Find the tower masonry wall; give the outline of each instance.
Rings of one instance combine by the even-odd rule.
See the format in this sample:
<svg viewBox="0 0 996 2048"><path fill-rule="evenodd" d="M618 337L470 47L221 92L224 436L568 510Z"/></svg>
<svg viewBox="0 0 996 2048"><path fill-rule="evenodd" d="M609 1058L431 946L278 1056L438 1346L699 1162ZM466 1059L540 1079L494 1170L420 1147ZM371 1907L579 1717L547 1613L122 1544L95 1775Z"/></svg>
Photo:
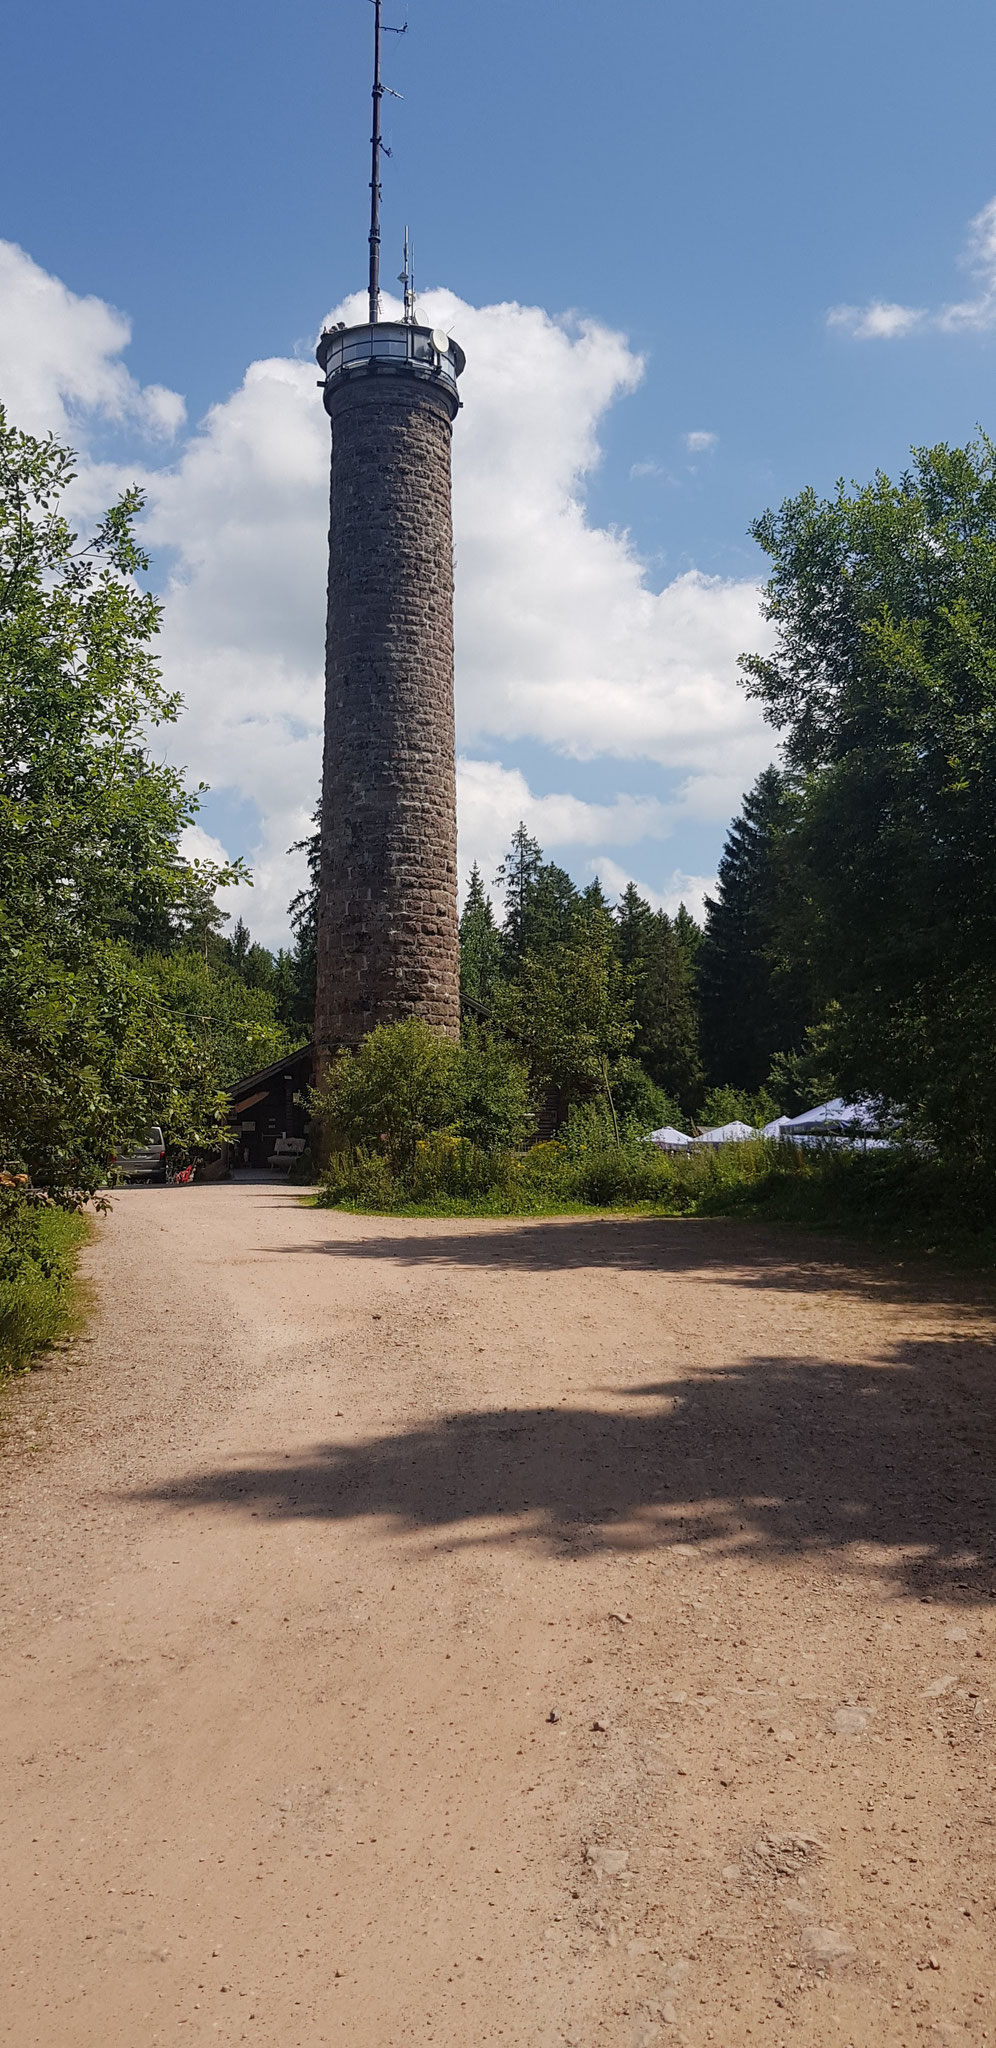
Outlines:
<svg viewBox="0 0 996 2048"><path fill-rule="evenodd" d="M332 442L321 877L319 902L316 1043L320 1068L338 1047L355 1045L371 1027L417 1015L449 1037L460 1031L453 686L453 575L450 459L452 424L449 398L422 378L378 374L346 381L329 396Z"/></svg>

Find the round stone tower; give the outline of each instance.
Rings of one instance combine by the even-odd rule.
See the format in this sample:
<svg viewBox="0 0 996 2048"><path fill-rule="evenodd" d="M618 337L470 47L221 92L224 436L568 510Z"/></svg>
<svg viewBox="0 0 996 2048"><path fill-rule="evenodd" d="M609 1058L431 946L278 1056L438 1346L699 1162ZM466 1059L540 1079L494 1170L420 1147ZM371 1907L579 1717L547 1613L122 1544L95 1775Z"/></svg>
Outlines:
<svg viewBox="0 0 996 2048"><path fill-rule="evenodd" d="M324 331L317 349L332 432L325 730L315 1036L319 1071L339 1047L355 1045L374 1026L416 1015L450 1037L460 1031L453 688L453 583L450 447L464 353L445 333L416 325L379 321Z"/></svg>

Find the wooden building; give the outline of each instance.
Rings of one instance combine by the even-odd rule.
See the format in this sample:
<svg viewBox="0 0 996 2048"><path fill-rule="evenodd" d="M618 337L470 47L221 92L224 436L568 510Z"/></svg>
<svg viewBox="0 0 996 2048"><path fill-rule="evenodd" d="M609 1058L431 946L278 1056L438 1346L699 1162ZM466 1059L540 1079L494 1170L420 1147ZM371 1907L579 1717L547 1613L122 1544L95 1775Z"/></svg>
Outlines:
<svg viewBox="0 0 996 2048"><path fill-rule="evenodd" d="M313 1080L314 1046L308 1043L283 1059L242 1080L230 1090L232 1125L237 1135L230 1155L233 1168L245 1167L264 1168L278 1138L306 1139L310 1120L305 1098Z"/></svg>

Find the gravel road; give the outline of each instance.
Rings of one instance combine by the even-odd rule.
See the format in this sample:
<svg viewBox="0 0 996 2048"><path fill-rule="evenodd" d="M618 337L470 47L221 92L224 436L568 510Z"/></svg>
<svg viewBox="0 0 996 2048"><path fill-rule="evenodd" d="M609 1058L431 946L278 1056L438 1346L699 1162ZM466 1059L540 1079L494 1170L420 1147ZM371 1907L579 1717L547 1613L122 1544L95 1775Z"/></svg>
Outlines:
<svg viewBox="0 0 996 2048"><path fill-rule="evenodd" d="M647 2048L651 2047L964 2048L995 2039L994 1970L994 1300L975 1285L737 1226L630 1219L476 1223L347 1217L305 1209L284 1186L243 1185L122 1193L86 1256L96 1304L88 1333L7 1395L2 1408L3 1824L0 1834L0 2040L17 2048L181 2048L248 2041L260 2048Z"/></svg>

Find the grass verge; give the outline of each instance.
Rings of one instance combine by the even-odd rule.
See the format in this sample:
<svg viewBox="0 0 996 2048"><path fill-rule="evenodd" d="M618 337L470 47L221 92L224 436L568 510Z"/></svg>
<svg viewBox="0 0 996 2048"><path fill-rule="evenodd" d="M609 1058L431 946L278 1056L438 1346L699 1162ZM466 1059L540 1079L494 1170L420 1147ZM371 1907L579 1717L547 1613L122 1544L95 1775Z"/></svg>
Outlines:
<svg viewBox="0 0 996 2048"><path fill-rule="evenodd" d="M82 1316L82 1296L77 1274L78 1253L90 1230L86 1217L51 1207L23 1214L0 1213L0 1383L28 1367L39 1352L76 1328Z"/></svg>

